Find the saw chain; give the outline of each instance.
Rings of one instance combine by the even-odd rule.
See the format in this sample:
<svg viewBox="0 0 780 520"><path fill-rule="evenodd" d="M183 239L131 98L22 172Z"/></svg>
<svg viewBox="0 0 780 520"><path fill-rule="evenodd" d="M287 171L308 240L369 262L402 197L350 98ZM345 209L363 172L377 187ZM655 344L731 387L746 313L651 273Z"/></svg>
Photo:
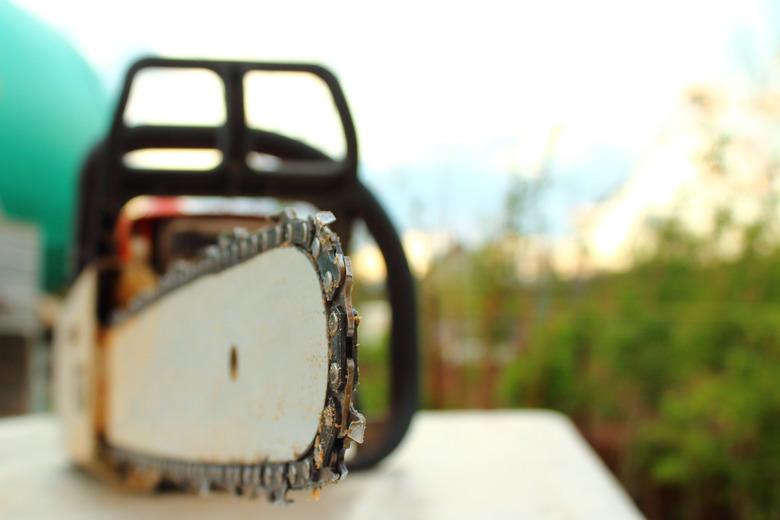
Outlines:
<svg viewBox="0 0 780 520"><path fill-rule="evenodd" d="M104 440L100 449L103 457L123 475L145 475L202 493L217 489L226 490L238 495L254 497L264 493L271 502L286 501L288 490L317 489L328 483L343 479L348 474L343 458L351 442L362 443L366 419L356 410L354 396L358 384L357 335L359 317L352 304L352 273L350 260L344 253L338 237L328 226L336 220L331 212L320 212L308 218L299 218L291 208L272 218L269 226L255 232L236 228L232 233L220 235L216 244L206 247L195 261L176 261L161 278L156 289L136 296L126 308L117 310L112 316L111 325L117 325L184 286L202 277L224 271L275 248L294 247L305 253L315 268L318 275L327 317L328 351L328 380L326 394L316 434L310 447L297 459L284 462L267 462L224 464L183 461L140 453L112 446L109 440Z"/></svg>

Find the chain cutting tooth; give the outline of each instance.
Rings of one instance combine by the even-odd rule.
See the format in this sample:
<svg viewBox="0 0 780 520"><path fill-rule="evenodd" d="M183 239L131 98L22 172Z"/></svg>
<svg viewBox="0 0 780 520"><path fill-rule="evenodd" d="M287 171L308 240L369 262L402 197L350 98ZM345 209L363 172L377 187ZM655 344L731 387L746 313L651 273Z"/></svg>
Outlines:
<svg viewBox="0 0 780 520"><path fill-rule="evenodd" d="M297 480L297 467L295 463L288 463L287 474L287 480L290 487L295 487Z"/></svg>
<svg viewBox="0 0 780 520"><path fill-rule="evenodd" d="M238 227L235 228L233 233L237 250L237 255L239 260L243 260L250 257L250 233L244 228Z"/></svg>
<svg viewBox="0 0 780 520"><path fill-rule="evenodd" d="M245 466L243 474L242 487L245 495L250 498L256 498L261 487L259 475L259 465L251 465L249 466Z"/></svg>
<svg viewBox="0 0 780 520"><path fill-rule="evenodd" d="M299 245L304 248L308 246L310 239L309 235L310 225L309 221L305 220L300 221L301 235L301 239Z"/></svg>
<svg viewBox="0 0 780 520"><path fill-rule="evenodd" d="M332 212L328 211L321 211L316 213L313 217L314 222L318 229L318 230L330 225L336 221L336 218Z"/></svg>
<svg viewBox="0 0 780 520"><path fill-rule="evenodd" d="M352 267L350 257L343 257L344 263L344 286L342 290L342 294L344 299L344 304L346 311L347 333L348 337L354 338L357 325L359 322L359 318L356 319L356 313L352 304Z"/></svg>
<svg viewBox="0 0 780 520"><path fill-rule="evenodd" d="M350 420L347 432L347 437L361 445L364 440L366 421L365 417L359 411L358 413L353 407L350 412Z"/></svg>
<svg viewBox="0 0 780 520"><path fill-rule="evenodd" d="M248 256L251 257L257 254L259 251L258 234L250 234L247 239L248 249Z"/></svg>
<svg viewBox="0 0 780 520"><path fill-rule="evenodd" d="M329 271L327 271L324 276L323 283L324 288L328 301L332 300L335 286L334 285L334 281L332 273Z"/></svg>

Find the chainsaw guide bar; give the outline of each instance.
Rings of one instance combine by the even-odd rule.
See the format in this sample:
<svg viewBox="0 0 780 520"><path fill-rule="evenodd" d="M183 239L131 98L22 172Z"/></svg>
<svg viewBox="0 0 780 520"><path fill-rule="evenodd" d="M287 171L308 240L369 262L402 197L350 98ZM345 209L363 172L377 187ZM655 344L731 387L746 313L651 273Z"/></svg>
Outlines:
<svg viewBox="0 0 780 520"><path fill-rule="evenodd" d="M136 321L164 305L171 299L186 297L186 288L193 288L209 276L226 274L262 255L284 248L295 248L309 260L318 280L325 312L327 347L326 387L315 435L303 452L286 460L270 457L249 462L197 460L141 450L115 441L110 430L102 438L98 449L99 457L125 478L161 480L202 493L215 489L224 489L239 495L254 497L263 493L272 501L286 501L287 490L319 489L325 484L343 479L348 474L343 458L351 442L362 443L366 419L356 410L354 398L358 382L357 341L358 316L351 303L352 277L350 259L344 254L338 237L328 226L336 220L331 212L321 212L307 218L299 218L292 209L272 218L271 225L254 233L241 228L219 237L217 244L206 247L194 262L177 261L161 279L156 290L138 295L126 308L115 311L110 321L109 333L134 326ZM186 324L165 324L170 328ZM287 348L288 344L273 347Z"/></svg>

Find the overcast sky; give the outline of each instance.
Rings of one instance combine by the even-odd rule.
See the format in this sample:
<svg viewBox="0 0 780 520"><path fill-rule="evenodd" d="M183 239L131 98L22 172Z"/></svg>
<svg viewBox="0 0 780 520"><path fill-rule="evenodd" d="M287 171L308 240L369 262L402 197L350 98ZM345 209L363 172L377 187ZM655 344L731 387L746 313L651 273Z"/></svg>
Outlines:
<svg viewBox="0 0 780 520"><path fill-rule="evenodd" d="M552 131L559 132L551 169L554 185L545 202L552 232L565 230L569 212L578 205L596 200L625 178L680 104L682 90L691 85L760 81L761 72L777 50L779 10L767 0L626 2L621 0L524 2L446 2L392 1L383 8L365 1L303 2L167 2L140 0L126 2L15 0L19 4L62 31L96 69L110 91L115 89L129 60L145 54L277 60L316 61L331 67L340 77L358 125L364 175L379 190L397 221L404 227L442 228L469 235L494 220L509 173L532 175Z"/></svg>

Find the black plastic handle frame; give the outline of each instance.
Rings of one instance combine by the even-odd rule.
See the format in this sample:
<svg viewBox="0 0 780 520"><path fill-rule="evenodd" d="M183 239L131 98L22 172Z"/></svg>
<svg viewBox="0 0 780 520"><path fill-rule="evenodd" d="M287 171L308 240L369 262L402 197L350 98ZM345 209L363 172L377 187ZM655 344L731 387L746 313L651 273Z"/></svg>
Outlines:
<svg viewBox="0 0 780 520"><path fill-rule="evenodd" d="M325 68L316 65L146 58L132 64L126 76L109 135L93 148L82 169L76 239L76 267L77 273L96 258L114 255L113 233L120 211L129 200L139 195L194 196L257 196L302 201L333 211L338 220L334 226L347 250L354 221L363 220L378 246L387 265L387 293L392 315L390 335L390 407L382 436L371 435L349 467L359 469L372 467L395 449L406 433L419 401L419 370L416 298L413 279L398 235L382 206L358 177L358 150L356 132L346 99L335 76ZM343 127L346 146L345 158L337 162L306 144L280 135L247 128L244 113L244 76L251 71L292 72L308 73L319 77L329 89ZM225 86L226 123L218 127L173 127L151 126L129 127L124 124L124 115L133 81L140 71L151 68L206 69L217 74ZM137 171L125 165L122 159L127 152L145 148L216 148L222 152L223 161L212 171ZM295 172L258 172L247 167L246 156L252 151L270 153L281 158L330 160L328 173Z"/></svg>

